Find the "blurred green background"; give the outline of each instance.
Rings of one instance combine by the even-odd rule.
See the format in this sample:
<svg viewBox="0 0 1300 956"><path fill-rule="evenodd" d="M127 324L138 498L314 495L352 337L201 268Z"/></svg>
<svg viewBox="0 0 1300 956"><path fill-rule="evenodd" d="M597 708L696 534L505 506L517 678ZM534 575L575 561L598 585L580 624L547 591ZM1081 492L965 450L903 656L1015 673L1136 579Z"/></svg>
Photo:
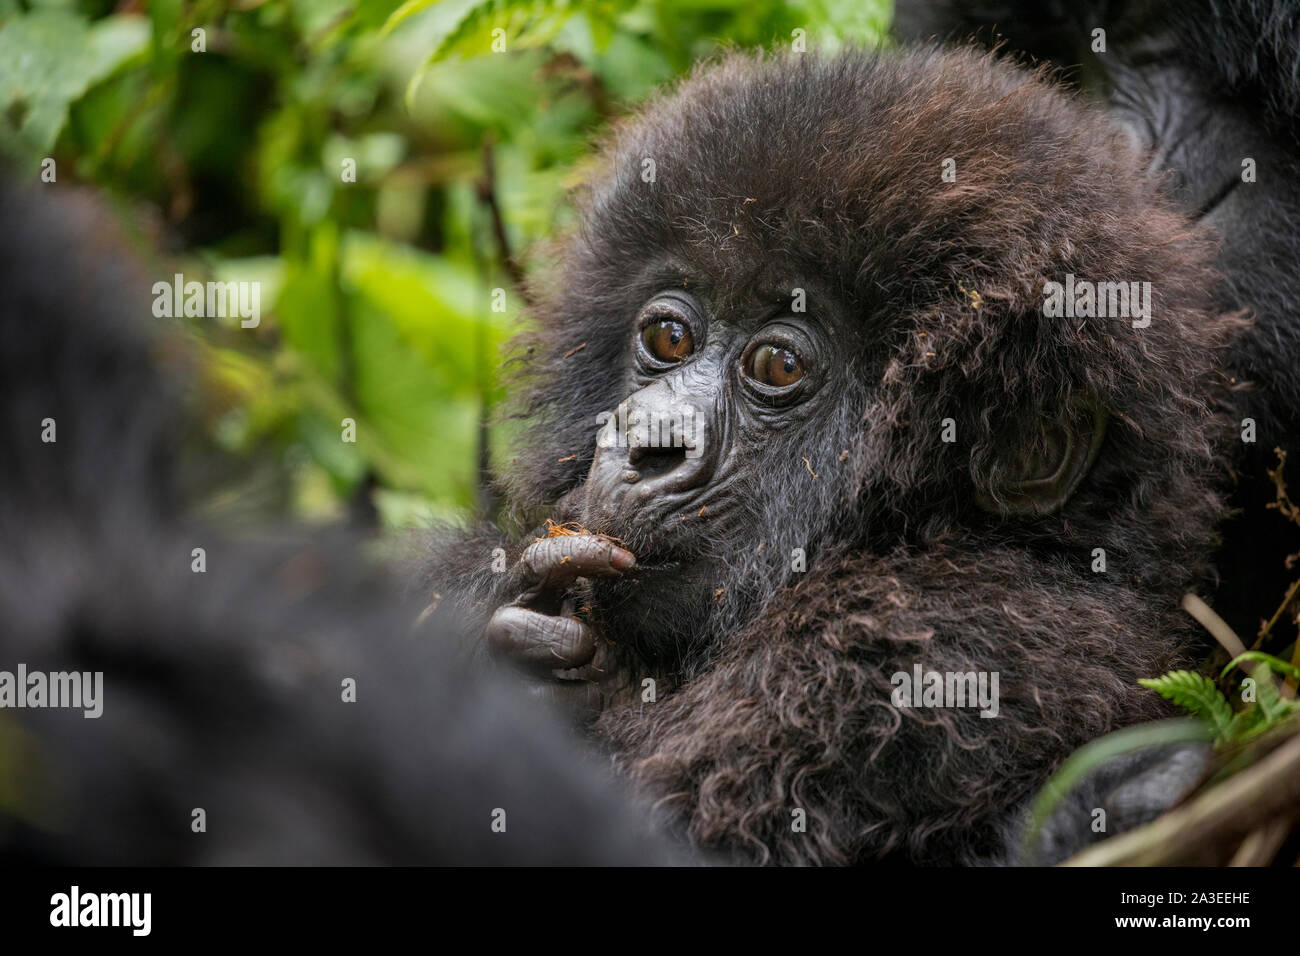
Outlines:
<svg viewBox="0 0 1300 956"><path fill-rule="evenodd" d="M506 425L486 426L501 396L495 372L504 341L523 318L509 263L567 223L566 191L580 181L592 138L656 87L723 47L790 45L802 34L809 50L880 41L887 27L892 0L604 0L530 3L507 0L303 0L59 2L0 0L0 149L20 172L39 182L43 160L54 159L58 187L89 183L106 191L144 247L163 249L159 278L260 281L262 323L246 330L235 319L177 318L198 344L197 395L207 435L238 463L236 484L215 483L214 508L251 503L311 520L333 520L351 511L394 528L492 509L481 476L504 447ZM357 421L355 444L339 439L345 416ZM494 311L493 289L504 289L504 311Z"/></svg>

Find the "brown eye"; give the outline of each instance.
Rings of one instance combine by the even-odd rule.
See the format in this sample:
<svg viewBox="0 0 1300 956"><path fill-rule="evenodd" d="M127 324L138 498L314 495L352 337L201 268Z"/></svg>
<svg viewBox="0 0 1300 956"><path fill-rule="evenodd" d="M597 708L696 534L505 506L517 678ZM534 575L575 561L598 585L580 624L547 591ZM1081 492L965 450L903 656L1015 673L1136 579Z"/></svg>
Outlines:
<svg viewBox="0 0 1300 956"><path fill-rule="evenodd" d="M750 359L748 373L754 379L763 384L775 387L786 387L794 384L804 377L805 370L797 355L789 349L774 345L763 345L756 348Z"/></svg>
<svg viewBox="0 0 1300 956"><path fill-rule="evenodd" d="M651 355L664 362L679 362L692 354L694 348L692 335L685 324L676 320L667 318L651 321L641 332L643 342Z"/></svg>

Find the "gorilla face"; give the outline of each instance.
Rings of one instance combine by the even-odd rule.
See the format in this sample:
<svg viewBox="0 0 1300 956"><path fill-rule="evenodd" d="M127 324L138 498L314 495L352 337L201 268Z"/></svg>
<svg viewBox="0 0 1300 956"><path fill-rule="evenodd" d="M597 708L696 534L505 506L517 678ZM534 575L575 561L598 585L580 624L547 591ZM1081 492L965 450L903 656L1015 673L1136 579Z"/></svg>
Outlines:
<svg viewBox="0 0 1300 956"><path fill-rule="evenodd" d="M846 409L845 394L826 387L844 374L832 358L832 332L825 317L796 312L788 292L742 309L719 310L706 297L671 288L654 293L635 313L627 344L630 394L603 420L586 484L582 523L621 540L637 554L637 572L631 578L603 581L596 585L600 607L638 621L635 631L652 654L670 638L680 646L683 613L663 613L665 607L730 608L735 615L783 579L781 568L794 548L809 546L809 530L818 529L816 509L804 514L793 488L821 480L811 462L824 460L828 418ZM747 587L736 592L737 570ZM767 547L775 560L761 560Z"/></svg>
<svg viewBox="0 0 1300 956"><path fill-rule="evenodd" d="M958 533L1067 553L1080 564L1102 538L1163 566L1170 551L1144 536L1107 530L1141 518L1142 500L1206 467L1204 448L1186 423L1205 420L1209 356L1227 335L1227 326L1207 318L1208 244L1156 194L1140 157L1119 132L1027 74L967 57L922 52L900 59L857 55L830 61L732 59L694 79L617 130L582 201L582 225L560 245L556 271L538 282L534 335L524 338L524 412L536 425L518 447L514 501L560 503L549 513L614 537L636 555L636 571L590 585L593 622L644 658L692 669L831 547L881 555ZM1079 321L1044 314L1044 288L1069 274L1095 282L1150 284L1150 327L1115 318ZM1152 382L1174 368L1180 381L1152 401ZM953 103L962 103L963 124L951 123Z"/></svg>
<svg viewBox="0 0 1300 956"><path fill-rule="evenodd" d="M638 311L629 345L632 392L604 421L588 478L585 519L593 526L636 538L648 527L662 528L644 555L646 561L680 552L686 540L696 537L697 529L684 527L692 517L709 517L716 534L727 536L746 507L745 495L762 494L765 482L749 481L760 471L767 477L782 471L781 449L812 439L828 408L819 393L832 372L826 333L816 320L793 314L788 305L764 308L746 322L716 315L702 299L672 290L657 294Z"/></svg>

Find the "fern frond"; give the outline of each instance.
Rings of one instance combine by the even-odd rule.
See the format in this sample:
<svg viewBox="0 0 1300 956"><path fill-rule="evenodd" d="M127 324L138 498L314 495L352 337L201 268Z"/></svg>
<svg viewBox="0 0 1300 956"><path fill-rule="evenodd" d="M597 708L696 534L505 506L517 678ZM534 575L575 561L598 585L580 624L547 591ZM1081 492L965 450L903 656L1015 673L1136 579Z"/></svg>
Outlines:
<svg viewBox="0 0 1300 956"><path fill-rule="evenodd" d="M1137 682L1143 686L1155 691L1172 702L1211 724L1219 741L1229 739L1234 727L1234 713L1229 703L1211 679L1194 672L1177 669L1157 678L1144 678Z"/></svg>

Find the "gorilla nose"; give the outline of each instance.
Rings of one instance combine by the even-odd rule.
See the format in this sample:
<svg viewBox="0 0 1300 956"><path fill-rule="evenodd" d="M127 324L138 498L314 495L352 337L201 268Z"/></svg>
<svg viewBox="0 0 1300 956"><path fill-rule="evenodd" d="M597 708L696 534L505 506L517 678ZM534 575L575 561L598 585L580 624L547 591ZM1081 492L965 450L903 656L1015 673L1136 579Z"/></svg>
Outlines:
<svg viewBox="0 0 1300 956"><path fill-rule="evenodd" d="M638 479L654 478L669 473L687 461L687 450L684 446L663 448L657 447L635 446L629 448L628 459L631 468L637 473Z"/></svg>
<svg viewBox="0 0 1300 956"><path fill-rule="evenodd" d="M667 401L631 401L628 418L625 483L644 485L643 492L658 491L684 492L703 484L707 477L705 459L707 427L703 410L689 400L671 399ZM648 389L645 398L661 398Z"/></svg>
<svg viewBox="0 0 1300 956"><path fill-rule="evenodd" d="M711 472L710 431L707 409L692 398L675 393L661 382L647 387L629 398L608 421L599 438L589 482L589 496L613 508L631 507L635 503L670 498L693 491L707 483Z"/></svg>

